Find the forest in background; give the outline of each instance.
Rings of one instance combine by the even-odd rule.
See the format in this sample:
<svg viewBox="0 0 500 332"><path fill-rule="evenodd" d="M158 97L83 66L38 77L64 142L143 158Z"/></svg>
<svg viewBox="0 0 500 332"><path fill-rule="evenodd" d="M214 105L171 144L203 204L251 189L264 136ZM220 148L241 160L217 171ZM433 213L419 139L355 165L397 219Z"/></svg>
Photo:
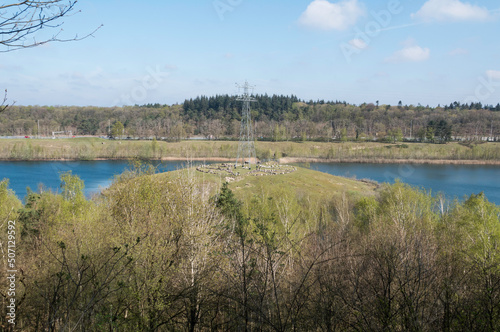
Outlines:
<svg viewBox="0 0 500 332"><path fill-rule="evenodd" d="M376 331L495 331L500 325L500 209L480 194L471 196L463 202L446 203L439 197L401 183L383 185L377 195L362 196L340 191L314 200L300 188L270 189L240 200L226 184L217 189L196 180L185 172L176 177L149 176L151 168L138 167L117 178L113 186L102 195L86 200L83 193L84 182L69 173L61 175L61 194L30 192L23 204L9 189L7 180L0 182L0 241L6 242L8 220L15 220L17 266L19 270L16 292L16 329L26 331ZM1 315L0 325L7 330L6 316ZM0 290L7 289L7 279L1 278ZM0 263L4 271L8 260L4 256ZM6 296L1 294L2 307L6 306Z"/></svg>
<svg viewBox="0 0 500 332"><path fill-rule="evenodd" d="M432 107L419 105L379 105L378 102L355 105L340 101L303 101L295 96L255 95L256 102L251 104L256 139L262 140L281 141L295 140L299 141L362 140L394 141L411 140L441 143L452 139L481 140L498 140L500 136L500 103L495 106L478 103L463 104L455 102L445 106ZM0 114L0 136L52 136L52 132L71 131L73 135L92 135L141 138L152 138L170 140L179 140L195 136L214 139L238 139L240 130L241 105L236 96L219 95L210 97L203 96L187 100L182 104L169 105L153 104L118 107L34 106L12 106Z"/></svg>

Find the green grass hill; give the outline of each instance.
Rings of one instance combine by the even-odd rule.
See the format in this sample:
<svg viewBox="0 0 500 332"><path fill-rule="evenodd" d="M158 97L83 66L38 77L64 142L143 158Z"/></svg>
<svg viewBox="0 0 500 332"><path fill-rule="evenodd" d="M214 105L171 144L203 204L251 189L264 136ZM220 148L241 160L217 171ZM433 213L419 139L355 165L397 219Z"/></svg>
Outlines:
<svg viewBox="0 0 500 332"><path fill-rule="evenodd" d="M286 197L291 199L302 200L306 199L315 202L333 199L344 193L353 198L357 198L374 195L377 186L375 183L336 176L305 168L300 167L296 167L296 171L288 174L271 175L263 176L248 176L229 182L229 187L235 194L238 199L247 202L253 197L257 195L261 196ZM204 183L212 188L212 194L215 194L226 180L228 176L217 174L209 174L200 172L193 168L153 175L160 181L167 181L172 177L183 175L184 176L193 176L196 180Z"/></svg>

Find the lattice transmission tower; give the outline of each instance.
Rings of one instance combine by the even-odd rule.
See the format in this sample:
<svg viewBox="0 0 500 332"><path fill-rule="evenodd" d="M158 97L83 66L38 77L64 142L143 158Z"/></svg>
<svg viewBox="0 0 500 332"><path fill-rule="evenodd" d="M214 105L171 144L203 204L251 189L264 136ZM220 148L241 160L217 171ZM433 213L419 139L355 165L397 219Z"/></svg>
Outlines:
<svg viewBox="0 0 500 332"><path fill-rule="evenodd" d="M243 86L237 84L238 88L244 92L238 96L237 100L243 102L242 113L242 117L240 130L240 134L237 157L235 164L236 168L241 158L241 165L256 163L256 154L255 149L253 128L252 126L250 110L250 102L256 101L251 95L250 90L253 91L254 87L249 85L247 81Z"/></svg>

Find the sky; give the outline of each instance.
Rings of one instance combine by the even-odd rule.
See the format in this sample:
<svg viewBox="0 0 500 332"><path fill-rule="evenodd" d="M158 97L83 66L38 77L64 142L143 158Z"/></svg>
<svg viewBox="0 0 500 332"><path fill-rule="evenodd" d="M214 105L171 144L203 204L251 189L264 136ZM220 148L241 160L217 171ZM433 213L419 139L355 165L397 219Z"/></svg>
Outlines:
<svg viewBox="0 0 500 332"><path fill-rule="evenodd" d="M153 103L173 105L201 95L238 94L237 85L249 81L256 94L271 94L295 95L304 100L340 100L355 104L375 103L396 105L400 101L405 104L438 106L455 102L479 102L496 105L500 100L500 3L496 0L473 1L451 0L341 0L171 0L167 1L81 0L72 15L64 18L59 37L68 38L85 35L102 25L91 37L75 42L51 43L36 47L0 53L0 89L8 89L8 99L17 105L116 106ZM44 29L35 37L39 40L58 29Z"/></svg>

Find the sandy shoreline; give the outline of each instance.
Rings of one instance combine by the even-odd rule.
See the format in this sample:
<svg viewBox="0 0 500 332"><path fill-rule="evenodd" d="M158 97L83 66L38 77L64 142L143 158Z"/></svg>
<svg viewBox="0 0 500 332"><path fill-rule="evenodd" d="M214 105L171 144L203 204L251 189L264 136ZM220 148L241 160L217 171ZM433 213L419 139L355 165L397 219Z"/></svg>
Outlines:
<svg viewBox="0 0 500 332"><path fill-rule="evenodd" d="M363 159L328 159L320 158L298 157L285 157L279 159L280 164L295 163L362 163L385 164L430 164L469 165L500 165L500 160L458 160L436 159ZM188 158L184 157L163 157L160 159L153 159L151 160L172 161L204 161L227 162L233 162L236 158L212 157L192 157ZM28 160L8 159L0 158L0 161L82 161L95 161L118 160L132 160L132 158L98 158L87 160L63 158L55 159L34 159Z"/></svg>
<svg viewBox="0 0 500 332"><path fill-rule="evenodd" d="M331 159L313 158L291 157L280 158L280 163L299 163L303 162L334 163L362 163L385 164L439 164L462 165L500 165L500 160L448 160L444 159L440 160L430 159Z"/></svg>
<svg viewBox="0 0 500 332"><path fill-rule="evenodd" d="M0 158L0 161L17 161L21 162L40 161L73 161L71 162L80 161L103 161L112 160L117 161L121 160L122 161L132 160L135 158L99 158L89 159L67 158L41 159L30 159L26 160L22 159L18 159ZM212 157L195 157L191 158L175 157L163 157L160 159L146 159L149 160L176 161L222 161L220 162L234 161L234 158Z"/></svg>

